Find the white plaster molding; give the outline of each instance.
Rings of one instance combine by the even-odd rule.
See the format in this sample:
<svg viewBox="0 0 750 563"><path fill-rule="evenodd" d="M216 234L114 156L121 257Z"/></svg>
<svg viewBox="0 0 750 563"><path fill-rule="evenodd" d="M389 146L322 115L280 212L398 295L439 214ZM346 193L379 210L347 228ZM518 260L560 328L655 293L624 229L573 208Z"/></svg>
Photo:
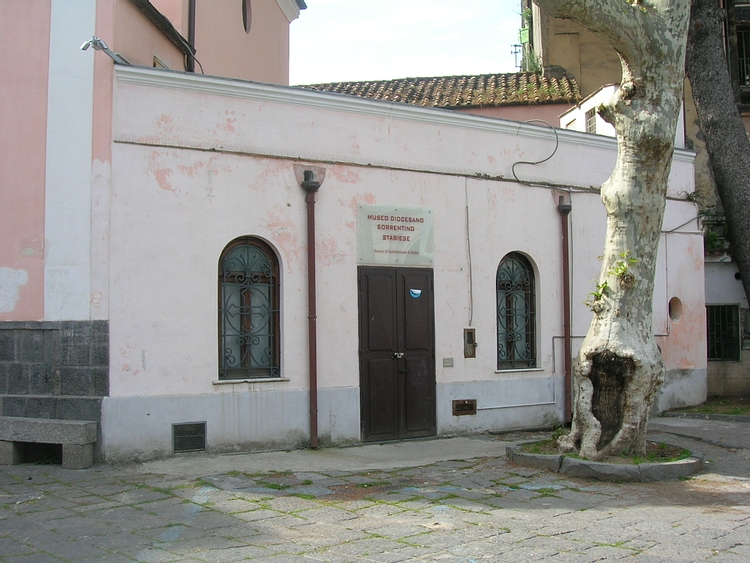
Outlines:
<svg viewBox="0 0 750 563"><path fill-rule="evenodd" d="M408 104L361 98L345 94L322 92L296 87L275 85L143 67L115 65L117 80L124 83L265 101L337 111L383 117L502 134L510 134L525 138L554 140L555 133L548 127L494 118L480 116L438 108L425 108ZM616 150L617 141L613 138L567 130L556 129L560 141L573 145ZM674 156L675 161L694 162L695 152L687 150L675 149Z"/></svg>
<svg viewBox="0 0 750 563"><path fill-rule="evenodd" d="M300 16L300 10L296 0L276 0L279 7L282 11L287 19L289 23L296 19Z"/></svg>
<svg viewBox="0 0 750 563"><path fill-rule="evenodd" d="M72 2L65 0L53 0L51 4L47 122L46 176L45 185L45 282L44 304L46 320L78 320L90 318L91 251L91 195L94 59L94 49L82 54L80 48L81 38L91 37L95 31L96 0Z"/></svg>
<svg viewBox="0 0 750 563"><path fill-rule="evenodd" d="M117 136L113 141L117 143L166 148L205 151L215 153L219 151L229 154L249 155L290 160L333 164L345 162L349 165L370 168L381 168L459 176L465 176L476 177L480 180L490 178L489 174L485 177L477 177L477 169L450 167L411 161L402 161L372 158L357 158L350 154L324 153L312 151L288 150L274 146L245 145L225 144L217 147L214 143L184 143L177 146L158 143L145 143L140 138L124 136ZM493 179L503 179L503 176L494 176Z"/></svg>

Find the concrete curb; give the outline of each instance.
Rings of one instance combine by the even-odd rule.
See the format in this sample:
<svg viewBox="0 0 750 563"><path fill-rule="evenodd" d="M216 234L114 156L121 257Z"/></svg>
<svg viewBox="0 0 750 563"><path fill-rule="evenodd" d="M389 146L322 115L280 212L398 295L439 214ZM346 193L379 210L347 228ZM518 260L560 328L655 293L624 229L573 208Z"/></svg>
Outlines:
<svg viewBox="0 0 750 563"><path fill-rule="evenodd" d="M564 457L560 455L534 454L521 451L522 444L517 446L510 446L506 447L507 455L510 461L520 466L554 472L560 472L561 465Z"/></svg>
<svg viewBox="0 0 750 563"><path fill-rule="evenodd" d="M555 454L534 454L521 451L523 444L507 446L507 454L510 461L520 466L560 473L573 477L588 478L604 481L623 482L647 482L676 480L687 477L696 473L701 469L704 457L702 453L692 451L690 457L678 461L662 463L626 464L619 464L599 462L587 460Z"/></svg>

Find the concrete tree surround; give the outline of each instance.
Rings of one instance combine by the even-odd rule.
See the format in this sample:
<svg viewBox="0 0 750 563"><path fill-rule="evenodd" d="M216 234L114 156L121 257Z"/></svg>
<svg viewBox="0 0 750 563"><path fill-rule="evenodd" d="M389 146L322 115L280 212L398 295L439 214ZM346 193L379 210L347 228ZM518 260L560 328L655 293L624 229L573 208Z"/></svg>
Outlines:
<svg viewBox="0 0 750 563"><path fill-rule="evenodd" d="M702 453L692 451L689 457L677 461L661 463L623 464L600 462L571 457L558 454L539 454L523 452L521 445L507 447L507 455L512 462L520 466L562 473L572 477L591 478L604 481L625 482L648 482L674 480L690 476L700 471L704 457Z"/></svg>

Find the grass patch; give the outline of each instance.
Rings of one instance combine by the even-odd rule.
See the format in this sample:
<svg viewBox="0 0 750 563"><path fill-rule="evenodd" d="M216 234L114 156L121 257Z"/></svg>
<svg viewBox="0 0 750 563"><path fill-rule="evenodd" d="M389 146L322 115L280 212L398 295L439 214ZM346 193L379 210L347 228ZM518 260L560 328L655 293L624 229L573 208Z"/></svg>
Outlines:
<svg viewBox="0 0 750 563"><path fill-rule="evenodd" d="M662 443L658 443L648 442L646 455L642 456L637 454L632 457L632 463L636 464L647 463L664 463L676 461L689 457L692 454L690 450L677 447Z"/></svg>
<svg viewBox="0 0 750 563"><path fill-rule="evenodd" d="M552 488L541 488L539 489L535 489L533 492L539 496L533 497L536 499L550 497L561 498L555 494L556 490Z"/></svg>
<svg viewBox="0 0 750 563"><path fill-rule="evenodd" d="M256 484L270 489L281 491L290 488L290 485L284 484L273 483L265 481L256 481Z"/></svg>
<svg viewBox="0 0 750 563"><path fill-rule="evenodd" d="M525 453L541 454L546 455L555 455L559 453L558 451L557 444L555 439L548 439L532 443L521 445L521 451Z"/></svg>
<svg viewBox="0 0 750 563"><path fill-rule="evenodd" d="M170 489L161 487L149 487L150 490L164 495L170 496L174 496L174 491Z"/></svg>
<svg viewBox="0 0 750 563"><path fill-rule="evenodd" d="M671 411L675 413L698 414L743 415L750 415L750 397L710 397L706 402L700 405L678 409Z"/></svg>
<svg viewBox="0 0 750 563"><path fill-rule="evenodd" d="M608 456L600 461L612 463L630 464L655 463L664 463L682 460L690 456L692 451L683 448L663 443L647 442L647 447L645 455L639 454L627 454L619 456ZM556 440L549 439L529 444L525 444L521 446L521 451L528 453L546 455L556 455L559 453L557 447ZM566 454L566 456L579 458L576 453Z"/></svg>
<svg viewBox="0 0 750 563"><path fill-rule="evenodd" d="M520 489L519 485L515 484L508 484L502 481L494 481L493 484L495 486L499 486L513 490L518 490Z"/></svg>

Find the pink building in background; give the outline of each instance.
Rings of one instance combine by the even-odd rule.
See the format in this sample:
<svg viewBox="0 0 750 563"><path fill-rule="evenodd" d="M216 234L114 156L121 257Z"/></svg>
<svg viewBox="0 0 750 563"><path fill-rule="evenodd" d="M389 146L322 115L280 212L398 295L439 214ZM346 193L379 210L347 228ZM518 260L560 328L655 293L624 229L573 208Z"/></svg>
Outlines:
<svg viewBox="0 0 750 563"><path fill-rule="evenodd" d="M0 57L9 62L2 87L3 161L0 171L0 416L18 418L97 421L96 458L108 461L154 458L192 450L219 452L328 445L547 426L565 421L564 299L571 299L573 354L587 329L591 312L583 305L598 271L606 218L596 189L609 175L617 155L614 139L485 116L288 87L288 27L304 5L301 0L207 1L89 0L75 3L41 0L3 3ZM702 402L707 394L702 239L693 202L693 152L677 149L673 163L655 295L654 327L667 367L667 380L655 410ZM571 293L563 293L562 224L567 211ZM105 40L118 64L104 52L80 48L92 35Z"/></svg>

